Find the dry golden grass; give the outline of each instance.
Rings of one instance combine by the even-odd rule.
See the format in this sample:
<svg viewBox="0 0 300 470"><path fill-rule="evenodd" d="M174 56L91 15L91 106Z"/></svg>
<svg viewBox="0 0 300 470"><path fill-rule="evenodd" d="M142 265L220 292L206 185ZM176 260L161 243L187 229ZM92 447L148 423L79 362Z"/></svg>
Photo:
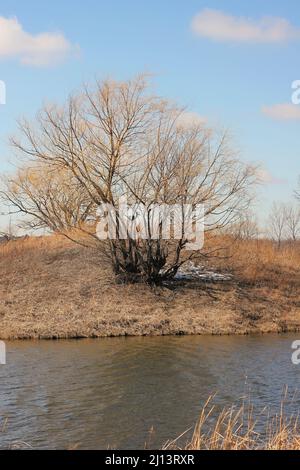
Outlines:
<svg viewBox="0 0 300 470"><path fill-rule="evenodd" d="M215 407L211 404L214 397L209 397L202 409L198 420L191 437L187 442L184 442L184 436L189 432L187 431L172 441L167 441L163 447L164 450L170 449L175 450L183 449L188 450L300 450L300 428L298 416L290 416L285 413L284 404L284 400L281 402L280 413L271 416L266 408L260 414L259 418L254 419L253 414L253 406L250 404L244 404L237 408L235 406L224 408L218 413L214 415Z"/></svg>
<svg viewBox="0 0 300 470"><path fill-rule="evenodd" d="M128 335L195 334L244 334L254 332L276 332L300 330L300 262L299 245L288 245L279 251L267 240L230 243L219 242L230 246L221 253L227 255L222 260L210 259L209 266L222 272L234 273L233 281L220 283L206 282L178 282L170 288L151 289L145 285L127 285L117 284L110 270L97 251L77 245L60 236L53 235L45 237L33 237L0 245L0 335L1 339L14 338L47 338L92 337Z"/></svg>
<svg viewBox="0 0 300 470"><path fill-rule="evenodd" d="M227 251L229 258L229 265L235 274L246 282L256 285L268 285L273 287L293 285L299 285L300 281L300 242L296 243L291 243L287 242L280 248L270 240L261 239L257 240L236 241L232 243Z"/></svg>

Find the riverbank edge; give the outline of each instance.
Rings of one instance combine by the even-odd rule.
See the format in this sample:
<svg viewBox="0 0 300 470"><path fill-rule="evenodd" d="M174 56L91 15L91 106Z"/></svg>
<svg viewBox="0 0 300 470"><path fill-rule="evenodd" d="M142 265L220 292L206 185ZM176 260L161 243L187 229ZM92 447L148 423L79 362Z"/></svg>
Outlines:
<svg viewBox="0 0 300 470"><path fill-rule="evenodd" d="M177 337L184 336L255 336L259 335L262 336L272 334L278 335L292 333L300 333L300 325L285 325L283 326L275 325L271 328L260 328L256 327L248 328L242 331L233 328L232 331L212 331L194 332L181 330L173 331L154 331L150 333L133 333L129 331L109 332L101 333L101 332L89 334L89 335L79 331L75 332L65 333L66 332L52 334L46 333L37 333L33 331L25 333L20 332L0 334L0 340L5 341L18 341L39 340L43 341L56 340L74 340L93 339L116 338L152 337L171 336Z"/></svg>

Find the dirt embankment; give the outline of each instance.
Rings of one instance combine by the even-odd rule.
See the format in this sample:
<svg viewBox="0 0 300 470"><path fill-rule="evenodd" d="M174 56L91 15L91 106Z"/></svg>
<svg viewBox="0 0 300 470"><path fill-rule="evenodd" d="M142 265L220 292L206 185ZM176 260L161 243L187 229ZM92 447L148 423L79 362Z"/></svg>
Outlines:
<svg viewBox="0 0 300 470"><path fill-rule="evenodd" d="M267 282L264 275L254 282L234 276L233 281L219 282L179 281L170 288L158 288L154 290L144 285L118 285L98 254L54 236L10 242L0 246L0 338L69 338L132 335L203 334L237 334L300 331L300 295L299 264L294 270L290 265L284 274L282 265L278 272L286 281Z"/></svg>

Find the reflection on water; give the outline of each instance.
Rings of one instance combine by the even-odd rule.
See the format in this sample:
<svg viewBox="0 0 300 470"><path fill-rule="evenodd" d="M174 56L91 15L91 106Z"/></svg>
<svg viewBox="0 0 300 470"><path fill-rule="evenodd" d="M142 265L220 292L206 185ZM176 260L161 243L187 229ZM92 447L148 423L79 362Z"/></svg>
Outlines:
<svg viewBox="0 0 300 470"><path fill-rule="evenodd" d="M278 406L285 383L292 390L299 389L300 367L291 363L291 342L300 335L290 334L281 336L274 335L241 337L168 337L114 338L94 340L40 342L36 341L7 343L7 366L0 366L0 418L9 418L5 432L0 433L0 447L4 448L16 441L25 441L35 448L65 448L78 444L80 448L143 448L153 425L155 431L151 439L151 447L158 447L168 439L175 437L195 422L201 406L211 393L218 392L215 401L220 406L232 404L248 393L259 409L269 404L272 408ZM291 411L297 411L300 400L296 399L290 405Z"/></svg>

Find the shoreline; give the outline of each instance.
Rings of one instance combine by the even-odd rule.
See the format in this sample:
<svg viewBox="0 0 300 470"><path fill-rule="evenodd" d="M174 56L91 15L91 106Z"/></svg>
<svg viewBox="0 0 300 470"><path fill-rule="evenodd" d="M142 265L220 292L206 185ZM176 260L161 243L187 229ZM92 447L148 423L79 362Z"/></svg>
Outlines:
<svg viewBox="0 0 300 470"><path fill-rule="evenodd" d="M199 335L212 336L280 334L285 333L300 332L300 308L285 304L286 299L279 299L277 291L269 292L269 298L262 300L260 289L242 290L233 285L220 285L216 284L212 287L217 298L212 299L206 292L200 292L184 285L179 288L174 298L168 299L169 293L164 291L158 295L145 286L131 286L128 293L128 286L110 286L108 298L102 298L102 310L98 311L101 301L93 302L93 306L86 304L66 306L58 305L60 298L46 305L39 303L33 311L15 310L17 305L11 304L15 311L0 317L0 340L43 339L47 340L122 337L141 337ZM134 301L139 298L140 304Z"/></svg>
<svg viewBox="0 0 300 470"><path fill-rule="evenodd" d="M140 333L138 330L139 325L136 325L134 329L123 329L116 326L111 330L107 327L105 332L95 330L91 333L91 325L86 324L86 330L74 330L66 331L65 324L60 332L58 327L56 327L56 332L37 331L36 327L32 327L31 332L27 324L26 328L16 325L12 328L8 328L0 333L0 340L7 341L27 341L31 340L44 341L76 340L91 339L118 338L129 338L146 337L151 338L163 336L172 336L176 337L185 336L258 336L287 334L300 332L300 323L296 324L291 321L291 325L285 322L281 325L277 324L272 325L250 326L240 325L240 328L232 327L231 331L227 325L224 329L216 327L210 330L200 325L199 328L195 327L191 330L188 325L182 325L182 329L162 328L158 325L153 325L151 331L144 329L142 324Z"/></svg>
<svg viewBox="0 0 300 470"><path fill-rule="evenodd" d="M30 335L26 336L20 335L16 335L4 337L0 336L0 341L18 341L22 342L31 341L70 341L91 340L95 339L96 340L112 338L152 338L165 337L202 336L218 337L223 336L258 336L279 335L283 335L300 332L300 325L299 327L282 330L272 330L268 331L250 330L246 332L240 333L235 332L231 333L175 333L141 334L120 334L85 336L81 335L75 336L50 336L44 335L38 336Z"/></svg>

